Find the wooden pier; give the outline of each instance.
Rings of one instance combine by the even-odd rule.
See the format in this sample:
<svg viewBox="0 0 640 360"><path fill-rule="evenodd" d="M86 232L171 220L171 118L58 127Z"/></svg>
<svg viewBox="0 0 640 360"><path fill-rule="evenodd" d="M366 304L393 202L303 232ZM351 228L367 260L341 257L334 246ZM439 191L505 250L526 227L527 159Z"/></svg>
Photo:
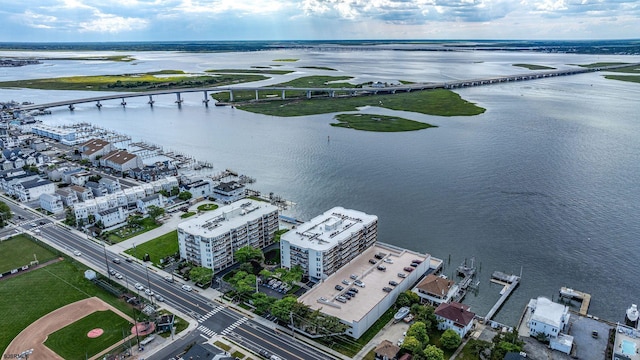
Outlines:
<svg viewBox="0 0 640 360"><path fill-rule="evenodd" d="M501 272L493 272L491 279L492 282L500 284L504 286L500 293L502 295L490 310L485 317L485 321L492 319L513 291L519 284L521 277L514 275L508 275Z"/></svg>
<svg viewBox="0 0 640 360"><path fill-rule="evenodd" d="M579 312L582 315L587 315L590 303L591 295L583 292L574 290L563 286L560 290L560 298L576 299L581 302L581 306Z"/></svg>

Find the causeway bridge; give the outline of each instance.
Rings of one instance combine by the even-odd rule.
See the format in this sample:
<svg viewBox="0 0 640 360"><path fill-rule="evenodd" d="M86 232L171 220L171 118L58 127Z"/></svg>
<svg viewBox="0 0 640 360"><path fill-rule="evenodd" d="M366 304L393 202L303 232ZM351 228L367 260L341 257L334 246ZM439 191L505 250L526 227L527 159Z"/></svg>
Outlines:
<svg viewBox="0 0 640 360"><path fill-rule="evenodd" d="M101 108L104 101L115 100L121 100L120 105L126 106L126 99L136 97L148 97L148 103L151 107L155 103L154 96L176 94L176 102L179 106L183 101L181 94L203 92L203 102L207 107L210 100L208 94L214 92L229 92L230 101L234 101L234 91L255 91L255 100L259 100L259 91L281 92L281 99L286 99L286 91L305 92L307 98L311 98L313 94L325 94L329 97L335 97L337 93L349 94L346 96L353 96L377 94L394 94L400 92L406 92L436 89L452 89L509 82L534 80L552 77L565 76L601 71L611 70L625 67L640 66L640 62L635 64L623 64L589 68L581 68L532 72L528 73L466 80L457 80L435 83L418 83L376 87L375 85L358 88L345 88L313 87L305 88L274 86L258 87L244 86L197 88L189 88L169 89L108 95L38 104L24 105L15 108L14 111L20 111L43 110L51 108L65 106L73 110L76 104L89 103L95 103L97 108Z"/></svg>

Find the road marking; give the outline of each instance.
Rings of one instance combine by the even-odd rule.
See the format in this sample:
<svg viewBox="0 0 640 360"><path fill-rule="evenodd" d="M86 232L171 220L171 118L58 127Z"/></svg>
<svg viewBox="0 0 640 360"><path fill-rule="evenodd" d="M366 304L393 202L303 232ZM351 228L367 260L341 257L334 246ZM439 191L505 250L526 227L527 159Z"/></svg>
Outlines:
<svg viewBox="0 0 640 360"><path fill-rule="evenodd" d="M218 334L207 327L203 325L200 325L197 329L203 333L209 336L210 338L215 336ZM202 335L201 333L200 335Z"/></svg>
<svg viewBox="0 0 640 360"><path fill-rule="evenodd" d="M218 306L208 313L202 316L198 321L201 323L203 322L223 309L225 308L222 306Z"/></svg>
<svg viewBox="0 0 640 360"><path fill-rule="evenodd" d="M256 337L278 349L279 349L295 358L302 360L304 360L304 358L300 357L281 347L263 338L262 337L241 328L238 328L237 330L246 332L247 333L255 337Z"/></svg>
<svg viewBox="0 0 640 360"><path fill-rule="evenodd" d="M235 322L229 326L224 330L221 333L222 335L226 335L233 331L234 329L242 324L248 320L248 318L244 317Z"/></svg>

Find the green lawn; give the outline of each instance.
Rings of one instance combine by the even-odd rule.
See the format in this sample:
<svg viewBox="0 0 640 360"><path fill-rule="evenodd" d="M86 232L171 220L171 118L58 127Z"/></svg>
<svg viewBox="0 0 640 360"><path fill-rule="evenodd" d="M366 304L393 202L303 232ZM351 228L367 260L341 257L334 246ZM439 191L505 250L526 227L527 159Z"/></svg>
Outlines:
<svg viewBox="0 0 640 360"><path fill-rule="evenodd" d="M210 73L239 73L260 74L283 75L295 72L292 70L280 70L267 68L261 69L253 68L255 69L223 69L205 70L205 72Z"/></svg>
<svg viewBox="0 0 640 360"><path fill-rule="evenodd" d="M418 91L379 95L336 98L317 98L301 100L277 100L240 104L236 107L247 111L269 115L285 117L310 115L351 111L357 111L359 106L374 106L396 110L407 111L440 116L470 116L484 113L485 109L461 98L457 93L443 89L436 90Z"/></svg>
<svg viewBox="0 0 640 360"><path fill-rule="evenodd" d="M160 236L154 239L141 244L137 245L135 251L132 247L124 252L141 260L147 252L150 256L150 260L155 264L159 264L159 259L172 255L179 251L177 229L166 234Z"/></svg>
<svg viewBox="0 0 640 360"><path fill-rule="evenodd" d="M113 243L117 243L128 239L159 227L161 224L156 222L150 218L143 218L139 226L130 224L124 227L118 229L111 232L107 235L107 240Z"/></svg>
<svg viewBox="0 0 640 360"><path fill-rule="evenodd" d="M10 87L55 90L125 91L143 91L180 88L186 88L210 86L218 86L263 80L268 78L264 76L255 74L224 74L213 76L190 76L179 74L161 77L155 76L158 72L150 73L115 75L85 76L78 76L54 78L21 80L0 82L0 87Z"/></svg>
<svg viewBox="0 0 640 360"><path fill-rule="evenodd" d="M520 63L518 64L513 64L513 66L518 67L526 68L530 70L553 70L557 68L547 66L531 64L524 64Z"/></svg>
<svg viewBox="0 0 640 360"><path fill-rule="evenodd" d="M619 65L623 65L628 63L620 62L596 62L598 63L584 64L579 65L577 66L588 68L593 68L610 66Z"/></svg>
<svg viewBox="0 0 640 360"><path fill-rule="evenodd" d="M339 123L330 123L331 126L348 128L358 130L381 132L395 132L412 131L424 129L437 126L429 124L398 117L370 114L340 114L334 117Z"/></svg>
<svg viewBox="0 0 640 360"><path fill-rule="evenodd" d="M309 69L325 70L330 71L337 71L336 69L328 67L320 66L301 66L298 68Z"/></svg>
<svg viewBox="0 0 640 360"><path fill-rule="evenodd" d="M110 310L93 313L49 335L45 343L46 346L65 359L71 360L75 359L82 360L95 355L112 345L123 340L123 333L125 337L131 334L131 330L132 324L125 319ZM92 339L87 337L87 333L94 328L100 328L105 331L101 336Z"/></svg>
<svg viewBox="0 0 640 360"><path fill-rule="evenodd" d="M7 240L0 242L0 254L2 254L2 260L0 263L0 273L2 273L21 267L25 265L29 265L31 261L34 261L34 255L41 264L58 256L46 248L40 246L35 242L27 237L26 235L21 234Z"/></svg>
<svg viewBox="0 0 640 360"><path fill-rule="evenodd" d="M195 212L187 212L181 215L179 216L184 219L192 216L196 214Z"/></svg>
<svg viewBox="0 0 640 360"><path fill-rule="evenodd" d="M4 319L2 330L0 334L0 354L4 351L12 339L21 331L30 324L50 312L73 302L94 296L98 297L127 314L132 313L131 308L124 302L84 278L84 272L87 268L80 264L69 260L65 260L0 282L0 319Z"/></svg>
<svg viewBox="0 0 640 360"><path fill-rule="evenodd" d="M296 62L300 59L294 58L282 58L280 59L275 59L272 61L277 62Z"/></svg>
<svg viewBox="0 0 640 360"><path fill-rule="evenodd" d="M218 206L217 204L209 203L207 204L203 204L198 206L197 209L199 211L210 211L214 210L218 208Z"/></svg>

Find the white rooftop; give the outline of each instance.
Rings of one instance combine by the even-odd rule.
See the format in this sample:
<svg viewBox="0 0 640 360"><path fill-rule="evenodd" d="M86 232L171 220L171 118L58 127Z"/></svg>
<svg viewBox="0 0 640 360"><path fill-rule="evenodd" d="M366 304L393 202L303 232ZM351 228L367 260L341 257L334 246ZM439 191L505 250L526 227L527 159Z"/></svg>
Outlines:
<svg viewBox="0 0 640 360"><path fill-rule="evenodd" d="M529 305L534 311L531 317L531 321L541 322L552 326L560 328L564 314L568 311L567 307L564 305L552 302L551 300L545 297L539 297L536 299L532 299L529 304Z"/></svg>
<svg viewBox="0 0 640 360"><path fill-rule="evenodd" d="M375 222L378 218L374 215L370 215L360 211L348 209L341 207L335 207L297 227L294 231L290 231L284 234L281 239L287 241L292 245L302 248L310 248L321 251L329 249L340 243L350 237L352 233L362 230L364 226Z"/></svg>
<svg viewBox="0 0 640 360"><path fill-rule="evenodd" d="M189 234L206 238L212 238L223 234L232 229L245 225L251 221L278 210L277 207L268 203L247 199L243 199L217 209L212 211L205 212L198 216L178 224L178 228Z"/></svg>

